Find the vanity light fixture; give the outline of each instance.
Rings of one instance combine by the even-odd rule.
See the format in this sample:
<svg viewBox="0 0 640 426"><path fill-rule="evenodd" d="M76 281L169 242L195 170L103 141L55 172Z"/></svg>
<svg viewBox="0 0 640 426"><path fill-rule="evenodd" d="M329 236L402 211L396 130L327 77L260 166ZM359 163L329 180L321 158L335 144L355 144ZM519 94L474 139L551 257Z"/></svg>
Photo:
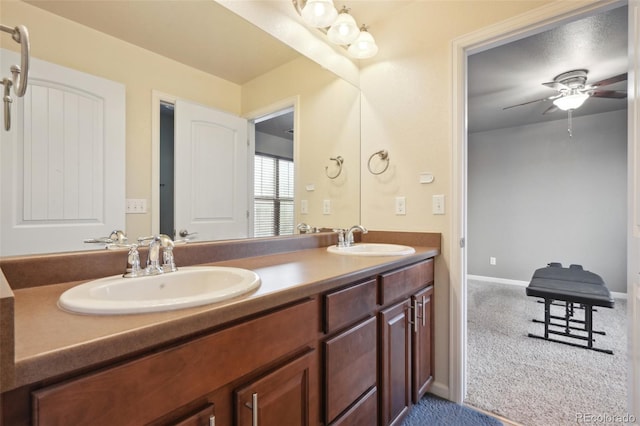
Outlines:
<svg viewBox="0 0 640 426"><path fill-rule="evenodd" d="M354 18L349 12L350 9L344 5L338 14L335 8L332 0L291 0L296 11L307 25L317 28L326 34L328 39L333 43L346 47L348 54L357 59L371 58L377 54L378 48L373 37L368 31L367 25L363 25L359 28Z"/></svg>
<svg viewBox="0 0 640 426"><path fill-rule="evenodd" d="M301 14L306 23L311 26L318 28L325 28L330 26L335 21L338 14L332 0L307 0L302 10Z"/></svg>
<svg viewBox="0 0 640 426"><path fill-rule="evenodd" d="M360 30L354 18L349 13L349 9L344 5L334 22L329 29L327 33L329 40L336 44L343 45L348 45L354 42L360 34Z"/></svg>
<svg viewBox="0 0 640 426"><path fill-rule="evenodd" d="M352 56L359 59L363 59L372 57L376 55L378 51L378 48L372 35L368 31L366 26L362 25L358 38L351 44L348 49L348 53Z"/></svg>

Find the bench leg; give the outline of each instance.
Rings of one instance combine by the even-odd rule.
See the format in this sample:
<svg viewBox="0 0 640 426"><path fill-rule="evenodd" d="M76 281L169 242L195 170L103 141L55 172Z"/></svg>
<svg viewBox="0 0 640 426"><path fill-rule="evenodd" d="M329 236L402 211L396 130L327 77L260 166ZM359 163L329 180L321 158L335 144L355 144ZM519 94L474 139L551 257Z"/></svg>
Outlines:
<svg viewBox="0 0 640 426"><path fill-rule="evenodd" d="M593 333L604 334L604 332L593 331L593 307L590 305L582 305L580 309L584 309L585 315L584 321L573 319L574 311L574 304L569 302L565 302L565 316L561 317L552 315L551 310L554 300L550 299L545 299L544 330L544 337L529 333L529 337L541 339L596 351L609 354L614 354L611 350L596 348L593 345L594 340ZM586 344L582 344L550 338L550 334L559 335L573 339L586 341ZM569 322L575 322L584 324L584 328L571 327ZM575 330L588 333L586 336L582 335L572 334L570 330ZM564 321L560 324L552 323L553 318ZM564 331L559 331L550 329L551 326L560 327ZM532 322L543 323L534 318Z"/></svg>

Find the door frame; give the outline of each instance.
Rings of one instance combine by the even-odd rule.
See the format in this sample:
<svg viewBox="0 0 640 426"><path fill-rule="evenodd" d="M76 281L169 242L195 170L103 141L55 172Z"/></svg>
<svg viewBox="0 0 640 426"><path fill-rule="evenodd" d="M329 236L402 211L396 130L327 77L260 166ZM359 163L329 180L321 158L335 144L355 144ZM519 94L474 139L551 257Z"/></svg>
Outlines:
<svg viewBox="0 0 640 426"><path fill-rule="evenodd" d="M160 106L161 102L170 103L174 105L178 99L176 96L161 92L157 90L152 90L151 121L151 196L150 204L151 222L151 235L155 235L159 234L160 228Z"/></svg>
<svg viewBox="0 0 640 426"><path fill-rule="evenodd" d="M449 348L449 399L462 404L466 393L467 321L466 278L467 272L465 243L467 219L467 132L466 124L467 108L467 55L486 50L539 32L569 20L573 20L627 4L625 0L603 0L588 4L572 2L554 2L497 24L482 29L454 40L452 44L452 176L452 212L451 225L449 317L450 325ZM634 132L636 137L640 137L638 127L628 123L630 149L633 142ZM636 165L629 161L630 169L630 177L635 174ZM630 408L633 404L631 391L629 392ZM629 102L629 109L633 110L633 103Z"/></svg>
<svg viewBox="0 0 640 426"><path fill-rule="evenodd" d="M294 180L294 219L294 223L300 222L298 217L299 213L296 202L299 200L298 193L300 182L299 170L300 158L300 96L296 95L275 102L261 108L256 109L243 116L248 120L250 129L249 134L250 145L248 152L248 160L249 182L250 188L253 188L254 180L254 162L253 158L255 155L255 121L273 115L279 115L283 110L292 109L294 115L293 119L294 123L293 144ZM249 237L254 237L254 190L248 191L249 227Z"/></svg>

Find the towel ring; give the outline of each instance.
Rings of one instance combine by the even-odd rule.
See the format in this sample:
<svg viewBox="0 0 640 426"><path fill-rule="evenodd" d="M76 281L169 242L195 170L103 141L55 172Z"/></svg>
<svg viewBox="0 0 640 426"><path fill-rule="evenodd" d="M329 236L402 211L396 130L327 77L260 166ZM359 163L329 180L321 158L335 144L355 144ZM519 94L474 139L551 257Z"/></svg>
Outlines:
<svg viewBox="0 0 640 426"><path fill-rule="evenodd" d="M376 152L369 157L368 164L368 170L374 175L379 175L383 173L388 169L389 165L389 158L388 151L384 150L381 150ZM386 163L384 167L381 171L377 172L374 172L371 167L371 163L375 156L377 156L381 159L380 160L385 162Z"/></svg>
<svg viewBox="0 0 640 426"><path fill-rule="evenodd" d="M336 156L338 157L333 158L335 157L330 158L330 160L335 161L337 165L337 173L334 175L330 175L328 171L329 167L330 166L325 166L325 172L328 178L330 179L334 179L338 177L341 173L344 160L342 156Z"/></svg>

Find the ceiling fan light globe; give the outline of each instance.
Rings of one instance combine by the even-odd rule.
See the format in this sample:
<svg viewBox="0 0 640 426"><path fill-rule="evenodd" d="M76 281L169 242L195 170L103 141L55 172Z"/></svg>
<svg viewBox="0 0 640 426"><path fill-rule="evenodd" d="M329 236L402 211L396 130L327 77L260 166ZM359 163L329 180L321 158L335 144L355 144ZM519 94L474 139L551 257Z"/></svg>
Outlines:
<svg viewBox="0 0 640 426"><path fill-rule="evenodd" d="M585 93L577 93L569 95L558 98L553 101L554 105L563 111L574 110L580 107L585 102L589 95Z"/></svg>
<svg viewBox="0 0 640 426"><path fill-rule="evenodd" d="M301 13L303 20L309 25L318 28L327 28L335 21L338 14L332 0L307 0L307 1Z"/></svg>
<svg viewBox="0 0 640 426"><path fill-rule="evenodd" d="M336 44L343 45L348 45L354 42L357 38L359 36L360 30L354 18L344 9L338 16L335 21L331 26L327 33L327 35L330 41Z"/></svg>

